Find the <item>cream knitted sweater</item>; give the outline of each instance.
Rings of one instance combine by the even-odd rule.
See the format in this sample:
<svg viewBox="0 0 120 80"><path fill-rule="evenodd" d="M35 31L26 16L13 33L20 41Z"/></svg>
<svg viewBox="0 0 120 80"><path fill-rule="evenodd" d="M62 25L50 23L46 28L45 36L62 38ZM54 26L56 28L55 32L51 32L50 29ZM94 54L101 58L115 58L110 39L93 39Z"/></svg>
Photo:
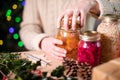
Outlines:
<svg viewBox="0 0 120 80"><path fill-rule="evenodd" d="M43 37L48 36L55 36L56 32L56 25L57 19L61 12L70 7L76 4L79 0L26 0L26 4L24 8L23 15L23 20L21 24L20 35L21 39L24 43L25 47L29 50L40 50L39 45L39 44ZM99 2L101 14L100 13L100 17L104 14L112 13L116 14L120 14L120 0L96 0ZM87 25L89 23L88 21Z"/></svg>

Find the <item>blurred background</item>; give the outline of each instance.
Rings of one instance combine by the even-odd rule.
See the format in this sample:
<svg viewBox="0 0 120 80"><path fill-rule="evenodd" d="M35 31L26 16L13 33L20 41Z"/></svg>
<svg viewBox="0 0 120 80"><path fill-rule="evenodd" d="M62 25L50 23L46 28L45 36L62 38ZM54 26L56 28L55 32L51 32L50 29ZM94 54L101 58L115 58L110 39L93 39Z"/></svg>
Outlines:
<svg viewBox="0 0 120 80"><path fill-rule="evenodd" d="M25 50L24 45L20 38L19 34L20 24L22 20L22 14L23 8L25 5L25 0L1 0L0 3L0 52L12 52L23 51Z"/></svg>

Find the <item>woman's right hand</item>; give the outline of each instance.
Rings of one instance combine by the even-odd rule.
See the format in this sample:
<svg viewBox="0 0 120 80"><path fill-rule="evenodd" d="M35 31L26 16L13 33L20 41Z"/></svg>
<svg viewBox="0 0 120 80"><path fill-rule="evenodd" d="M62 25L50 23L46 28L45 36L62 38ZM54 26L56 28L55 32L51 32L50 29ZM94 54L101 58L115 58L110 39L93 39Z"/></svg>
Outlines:
<svg viewBox="0 0 120 80"><path fill-rule="evenodd" d="M47 37L43 39L41 43L41 49L46 52L49 53L51 54L49 55L51 55L58 59L63 60L64 56L65 58L66 56L67 51L64 49L57 46L55 45L61 45L64 43L62 41L57 39L53 37Z"/></svg>
<svg viewBox="0 0 120 80"><path fill-rule="evenodd" d="M76 25L78 16L80 16L80 21L79 19L80 23L79 21L80 25L80 27L83 27L85 25L86 19L87 14L90 12L94 14L97 14L95 13L99 12L98 4L96 0L80 0L75 6L69 9L66 9L58 18L57 25L59 29L60 25L61 22L63 18L64 20L64 27L65 25L64 29L67 30L68 29L69 19L72 18L72 29L75 30L76 29Z"/></svg>

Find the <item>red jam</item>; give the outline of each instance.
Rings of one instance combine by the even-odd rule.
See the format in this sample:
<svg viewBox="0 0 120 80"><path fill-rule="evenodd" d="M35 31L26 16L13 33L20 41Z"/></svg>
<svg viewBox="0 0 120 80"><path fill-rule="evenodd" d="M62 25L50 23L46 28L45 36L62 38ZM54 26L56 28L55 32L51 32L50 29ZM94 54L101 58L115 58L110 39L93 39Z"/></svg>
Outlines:
<svg viewBox="0 0 120 80"><path fill-rule="evenodd" d="M97 40L97 36L95 39L94 37L92 41L92 38L90 38L89 37L91 37L91 34L90 36L87 36L89 38L86 38L82 39L82 37L78 45L78 58L77 56L78 60L78 63L82 63L86 62L92 66L95 66L99 64L100 62L101 47L101 45L98 39Z"/></svg>

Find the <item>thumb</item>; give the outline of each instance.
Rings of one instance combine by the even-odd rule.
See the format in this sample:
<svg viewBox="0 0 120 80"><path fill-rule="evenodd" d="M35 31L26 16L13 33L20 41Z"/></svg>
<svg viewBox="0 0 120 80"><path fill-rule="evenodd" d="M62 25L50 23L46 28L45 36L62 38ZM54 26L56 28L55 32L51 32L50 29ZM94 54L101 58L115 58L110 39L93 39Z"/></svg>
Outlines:
<svg viewBox="0 0 120 80"><path fill-rule="evenodd" d="M62 45L63 43L63 41L58 39L54 39L51 41L55 44L57 44Z"/></svg>

